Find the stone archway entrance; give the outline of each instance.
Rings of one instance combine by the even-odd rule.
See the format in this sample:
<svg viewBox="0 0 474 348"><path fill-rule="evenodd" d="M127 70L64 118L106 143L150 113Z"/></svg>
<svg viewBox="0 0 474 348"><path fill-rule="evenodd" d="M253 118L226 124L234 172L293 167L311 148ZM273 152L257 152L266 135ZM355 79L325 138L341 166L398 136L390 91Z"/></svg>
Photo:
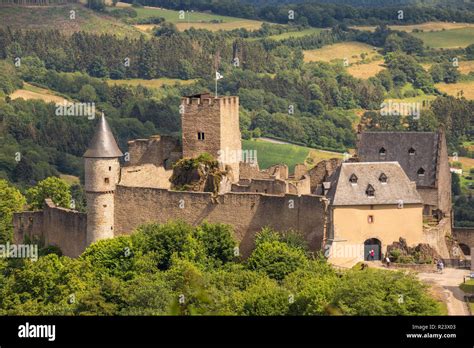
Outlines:
<svg viewBox="0 0 474 348"><path fill-rule="evenodd" d="M381 241L376 238L369 238L371 239L367 239L364 243L364 260L367 261L381 260L381 254L382 246Z"/></svg>

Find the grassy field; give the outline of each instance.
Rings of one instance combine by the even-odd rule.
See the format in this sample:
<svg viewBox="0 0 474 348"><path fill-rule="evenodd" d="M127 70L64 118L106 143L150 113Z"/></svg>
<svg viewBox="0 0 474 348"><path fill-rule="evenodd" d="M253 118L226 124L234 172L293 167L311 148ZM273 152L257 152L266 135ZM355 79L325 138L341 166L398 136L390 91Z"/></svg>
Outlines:
<svg viewBox="0 0 474 348"><path fill-rule="evenodd" d="M152 79L148 80L144 79L133 79L107 80L108 85L125 85L136 86L141 85L148 88L159 88L168 85L174 86L175 85L185 85L194 83L197 80L185 80L165 78L161 78L157 79Z"/></svg>
<svg viewBox="0 0 474 348"><path fill-rule="evenodd" d="M79 177L71 175L64 174L60 174L60 178L70 185L79 184L80 182Z"/></svg>
<svg viewBox="0 0 474 348"><path fill-rule="evenodd" d="M374 76L381 71L385 69L383 65L383 60L378 60L367 63L354 64L348 67L347 68L348 73L357 78L363 79L367 79Z"/></svg>
<svg viewBox="0 0 474 348"><path fill-rule="evenodd" d="M412 25L391 25L390 28L396 30L410 32L415 36L421 39L425 44L427 46L434 48L450 48L465 47L473 43L474 43L474 23L468 23L436 22L427 22L427 23ZM354 28L361 30L373 31L377 27L373 26L355 26ZM413 32L413 30L421 30L424 32Z"/></svg>
<svg viewBox="0 0 474 348"><path fill-rule="evenodd" d="M474 72L474 61L461 61L460 60L458 69L461 74L465 74L466 75L470 73L470 72Z"/></svg>
<svg viewBox="0 0 474 348"><path fill-rule="evenodd" d="M466 282L461 284L460 286L461 290L462 290L467 293L474 294L474 280L470 279L472 280L467 280Z"/></svg>
<svg viewBox="0 0 474 348"><path fill-rule="evenodd" d="M462 90L463 96L467 99L474 100L474 81L461 81L463 82L458 82L453 84L439 83L435 85L440 91L456 97Z"/></svg>
<svg viewBox="0 0 474 348"><path fill-rule="evenodd" d="M363 59L359 56L364 53L368 55L369 58L377 54L374 49L374 47L363 43L357 42L344 42L325 46L321 48L313 50L304 50L304 58L305 62L318 61L322 61L329 62L333 60L341 60L347 58L349 62L349 64L361 61Z"/></svg>
<svg viewBox="0 0 474 348"><path fill-rule="evenodd" d="M243 150L257 150L257 157L260 169L265 169L275 164L283 163L288 165L290 173L294 173L294 165L301 163L305 163L308 167L312 167L317 163L322 160L333 158L343 158L342 154L334 153L291 144L278 144L259 139L255 140L242 140L242 146Z"/></svg>
<svg viewBox="0 0 474 348"><path fill-rule="evenodd" d="M463 28L441 31L413 33L412 34L420 39L424 42L426 46L433 48L456 48L461 47L463 48L469 45L474 43L474 27L467 27Z"/></svg>
<svg viewBox="0 0 474 348"><path fill-rule="evenodd" d="M88 32L99 34L114 34L120 37L140 37L142 34L139 30L117 20L112 17L92 11L80 4L70 4L66 5L41 7L43 6L34 7L0 6L0 26L9 26L13 28L30 29L49 29L53 28L69 34L82 30ZM70 11L75 11L75 19L70 19Z"/></svg>
<svg viewBox="0 0 474 348"><path fill-rule="evenodd" d="M51 102L57 103L61 103L67 99L60 96L56 95L52 91L34 86L27 83L24 83L23 89L17 90L10 95L11 99L15 99L22 98L26 100L33 99L37 99L42 100L48 103Z"/></svg>
<svg viewBox="0 0 474 348"><path fill-rule="evenodd" d="M276 40L282 40L290 38L297 38L305 36L310 35L318 34L327 29L321 28L309 28L300 31L296 31L290 32L274 35L269 36L269 38Z"/></svg>
<svg viewBox="0 0 474 348"><path fill-rule="evenodd" d="M135 8L139 18L158 17L163 17L168 22L174 23L178 29L182 31L193 27L197 29L207 29L212 31L225 30L229 30L241 28L245 28L249 30L255 30L260 28L263 22L259 21L245 19L234 17L224 16L201 12L191 11L193 12L185 12L184 16L178 11L171 10L153 7L144 7L142 8ZM137 25L136 28L147 32L156 25ZM221 23L211 23L211 21L218 21Z"/></svg>
<svg viewBox="0 0 474 348"><path fill-rule="evenodd" d="M426 22L426 23L410 25L388 25L391 29L400 31L411 32L416 29L416 30L431 31L436 31L447 30L460 29L468 27L474 27L474 24L470 23L463 23L441 22ZM374 31L377 26L354 26L353 28L361 30L370 31Z"/></svg>

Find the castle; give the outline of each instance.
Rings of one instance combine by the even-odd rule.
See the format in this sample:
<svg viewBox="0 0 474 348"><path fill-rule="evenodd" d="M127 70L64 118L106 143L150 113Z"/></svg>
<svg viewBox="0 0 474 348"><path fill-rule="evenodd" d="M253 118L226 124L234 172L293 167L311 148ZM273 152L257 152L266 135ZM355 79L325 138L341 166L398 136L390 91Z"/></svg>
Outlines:
<svg viewBox="0 0 474 348"><path fill-rule="evenodd" d="M426 151L426 159L414 161L424 167L426 180L415 180L401 151L391 147L401 143L400 135L384 135L381 139L368 134L360 136L357 156L346 162L336 159L319 162L311 170L302 164L297 165L291 175L286 165L277 164L261 171L253 156L242 155L241 136L239 126L239 99L235 96L216 97L204 93L181 98L182 140L159 135L146 139L128 141L128 150L125 154L119 149L105 117L101 117L90 145L84 155L87 214L58 207L48 198L42 211L16 213L14 217L15 241L40 239L47 245L57 245L65 255L76 257L90 244L99 240L132 233L141 224L152 222L164 223L177 218L196 225L204 221L231 224L234 229L234 237L239 244L242 255L247 256L253 248L255 234L267 225L278 231L295 230L302 234L312 250L329 250L341 247L362 246L357 255L327 255L334 263L352 264L367 257L365 247L376 248L378 257L385 252L388 245L403 237L411 244L428 243L442 255L449 257L444 238L450 232L450 186L445 178L449 170L444 133L429 133L430 149L423 144L410 145L417 153L412 155L410 149L404 156L416 156ZM219 179L217 193L203 189L175 190L170 180L179 160L198 157L205 152L216 159L223 174ZM423 214L437 217L440 227L428 230L423 227ZM372 147L379 151L383 147L387 152L384 158L371 156ZM381 144L382 140L388 141L395 136L394 143ZM429 159L434 157L438 160L432 164Z"/></svg>

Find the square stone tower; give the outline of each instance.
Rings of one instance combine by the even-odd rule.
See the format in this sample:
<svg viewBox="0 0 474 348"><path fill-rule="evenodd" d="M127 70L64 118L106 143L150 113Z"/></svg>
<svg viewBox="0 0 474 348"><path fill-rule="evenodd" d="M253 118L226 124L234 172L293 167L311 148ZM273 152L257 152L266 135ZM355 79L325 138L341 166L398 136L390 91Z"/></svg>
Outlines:
<svg viewBox="0 0 474 348"><path fill-rule="evenodd" d="M236 96L229 96L215 97L208 93L182 97L181 113L182 115L182 134L183 158L196 157L205 152L209 153L217 159L223 166L232 169L233 182L239 181L239 164L241 160L241 135L239 125L239 98Z"/></svg>

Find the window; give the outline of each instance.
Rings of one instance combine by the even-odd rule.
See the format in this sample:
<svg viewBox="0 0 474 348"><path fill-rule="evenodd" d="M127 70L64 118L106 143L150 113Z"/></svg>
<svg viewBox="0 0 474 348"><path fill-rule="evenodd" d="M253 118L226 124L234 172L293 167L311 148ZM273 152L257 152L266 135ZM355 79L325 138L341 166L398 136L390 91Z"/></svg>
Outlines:
<svg viewBox="0 0 474 348"><path fill-rule="evenodd" d="M421 177L425 175L425 171L422 167L420 168L419 168L417 172L418 176L419 176Z"/></svg>
<svg viewBox="0 0 474 348"><path fill-rule="evenodd" d="M368 218L368 223L371 224L374 222L374 216L373 215L369 215Z"/></svg>
<svg viewBox="0 0 474 348"><path fill-rule="evenodd" d="M109 178L105 178L104 181L105 184L109 184Z"/></svg>
<svg viewBox="0 0 474 348"><path fill-rule="evenodd" d="M358 179L356 175L354 174L352 174L349 179L350 183L354 185L357 184Z"/></svg>
<svg viewBox="0 0 474 348"><path fill-rule="evenodd" d="M379 181L383 184L386 184L387 182L387 178L388 180L387 176L383 173L381 173L379 177Z"/></svg>
<svg viewBox="0 0 474 348"><path fill-rule="evenodd" d="M205 136L204 132L198 132L198 140L205 140Z"/></svg>
<svg viewBox="0 0 474 348"><path fill-rule="evenodd" d="M111 171L112 167L110 165L109 167L109 171Z"/></svg>
<svg viewBox="0 0 474 348"><path fill-rule="evenodd" d="M370 197L374 197L375 195L375 190L372 185L369 184L367 187L366 192L367 196Z"/></svg>
<svg viewBox="0 0 474 348"><path fill-rule="evenodd" d="M414 148L413 147L409 147L411 148L408 150L409 155L413 156L414 154L415 156L415 152L416 152Z"/></svg>
<svg viewBox="0 0 474 348"><path fill-rule="evenodd" d="M380 156L384 156L386 155L386 151L384 147L381 147L379 150L379 154Z"/></svg>

